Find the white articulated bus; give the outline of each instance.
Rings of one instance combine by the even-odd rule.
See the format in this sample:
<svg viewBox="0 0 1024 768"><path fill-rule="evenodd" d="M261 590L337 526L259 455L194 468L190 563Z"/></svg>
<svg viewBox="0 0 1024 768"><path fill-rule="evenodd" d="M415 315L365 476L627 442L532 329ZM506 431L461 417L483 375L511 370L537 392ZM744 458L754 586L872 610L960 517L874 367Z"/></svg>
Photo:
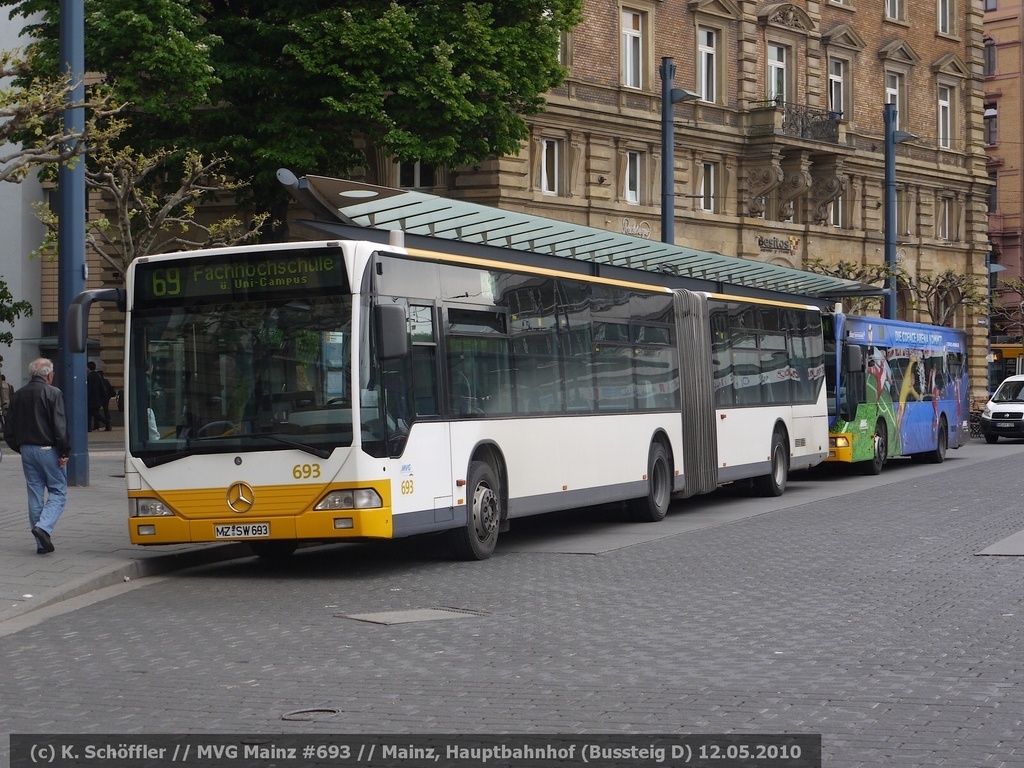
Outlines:
<svg viewBox="0 0 1024 768"><path fill-rule="evenodd" d="M789 470L819 464L828 453L821 312L816 306L661 287L635 271L635 280L609 279L552 268L470 256L408 248L361 241L336 240L214 249L140 258L126 275L126 463L130 540L137 545L246 540L259 556L289 555L299 543L399 537L444 530L457 557L482 560L494 551L499 534L515 517L623 500L635 519L655 522L665 516L671 500L711 491L725 483L749 480L765 496L782 494ZM68 329L81 347L91 296L80 296Z"/></svg>

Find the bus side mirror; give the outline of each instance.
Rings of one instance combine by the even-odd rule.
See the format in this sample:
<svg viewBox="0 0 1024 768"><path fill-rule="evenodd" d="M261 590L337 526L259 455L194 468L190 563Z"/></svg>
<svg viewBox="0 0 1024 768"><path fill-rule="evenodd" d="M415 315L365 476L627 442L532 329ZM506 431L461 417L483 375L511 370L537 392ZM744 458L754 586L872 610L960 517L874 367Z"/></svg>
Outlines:
<svg viewBox="0 0 1024 768"><path fill-rule="evenodd" d="M846 371L849 373L859 373L865 370L863 355L863 348L855 344L849 344L846 348Z"/></svg>
<svg viewBox="0 0 1024 768"><path fill-rule="evenodd" d="M378 354L380 358L385 360L403 358L408 352L408 333L406 313L402 306L395 304L376 304L374 308L374 313L378 343Z"/></svg>
<svg viewBox="0 0 1024 768"><path fill-rule="evenodd" d="M91 289L79 293L73 300L68 309L66 334L68 346L71 353L81 353L86 351L88 343L88 332L90 308L95 300L116 302L119 309L125 311L126 296L123 289Z"/></svg>

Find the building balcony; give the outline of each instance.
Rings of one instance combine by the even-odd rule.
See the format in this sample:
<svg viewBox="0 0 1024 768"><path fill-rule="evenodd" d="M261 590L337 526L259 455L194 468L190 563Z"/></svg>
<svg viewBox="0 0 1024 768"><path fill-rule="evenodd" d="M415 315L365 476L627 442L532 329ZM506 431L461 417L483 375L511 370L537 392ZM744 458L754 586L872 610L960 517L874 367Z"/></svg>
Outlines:
<svg viewBox="0 0 1024 768"><path fill-rule="evenodd" d="M749 112L749 133L750 137L769 135L781 136L834 144L842 143L845 139L844 127L841 122L842 112L817 110L800 104L770 100L754 103Z"/></svg>

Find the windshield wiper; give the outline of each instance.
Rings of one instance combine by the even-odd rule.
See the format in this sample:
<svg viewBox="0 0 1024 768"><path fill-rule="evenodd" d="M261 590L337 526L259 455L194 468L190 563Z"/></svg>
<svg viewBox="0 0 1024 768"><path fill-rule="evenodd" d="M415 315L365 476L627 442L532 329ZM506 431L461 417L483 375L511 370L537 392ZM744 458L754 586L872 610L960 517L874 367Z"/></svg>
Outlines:
<svg viewBox="0 0 1024 768"><path fill-rule="evenodd" d="M234 434L226 437L225 439L258 439L265 438L288 446L293 447L323 459L328 459L331 455L334 449L328 449L307 444L297 440L290 439L274 433L257 433L248 433Z"/></svg>
<svg viewBox="0 0 1024 768"><path fill-rule="evenodd" d="M200 453L200 451L186 449L188 450L177 450L169 452L163 452L156 455L136 454L146 466L150 468L173 462Z"/></svg>
<svg viewBox="0 0 1024 768"><path fill-rule="evenodd" d="M185 448L153 455L141 455L140 458L147 467L153 467L173 462L190 456L217 453L223 452L218 448L211 446L204 447L202 443L209 441L217 441L221 439L264 438L301 450L322 459L327 459L332 455L333 449L322 448L310 445L272 433L245 433L226 436L221 436L197 440L187 439Z"/></svg>

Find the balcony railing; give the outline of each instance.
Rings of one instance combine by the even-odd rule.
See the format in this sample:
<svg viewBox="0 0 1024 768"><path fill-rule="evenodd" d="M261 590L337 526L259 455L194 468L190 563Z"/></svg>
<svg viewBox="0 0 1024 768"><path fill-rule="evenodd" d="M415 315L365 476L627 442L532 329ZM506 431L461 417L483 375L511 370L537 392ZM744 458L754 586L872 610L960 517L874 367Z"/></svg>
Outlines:
<svg viewBox="0 0 1024 768"><path fill-rule="evenodd" d="M839 129L842 112L816 110L800 104L771 100L754 104L754 111L774 112L774 133L824 142L838 143L840 135Z"/></svg>

